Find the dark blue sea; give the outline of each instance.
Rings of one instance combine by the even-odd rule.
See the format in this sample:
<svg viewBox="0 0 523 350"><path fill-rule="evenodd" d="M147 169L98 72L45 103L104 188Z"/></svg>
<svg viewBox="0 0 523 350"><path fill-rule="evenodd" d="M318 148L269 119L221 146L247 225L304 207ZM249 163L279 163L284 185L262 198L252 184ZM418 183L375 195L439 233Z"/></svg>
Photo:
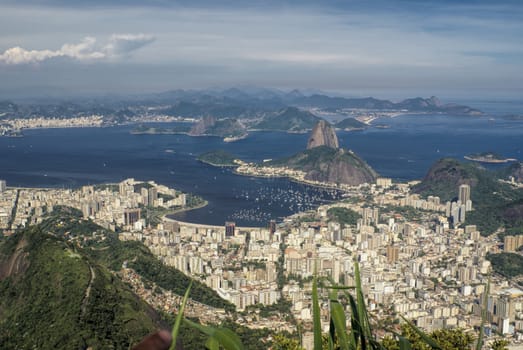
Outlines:
<svg viewBox="0 0 523 350"><path fill-rule="evenodd" d="M339 198L340 194L335 191L316 188L292 182L286 179L267 179L237 176L229 170L217 168L196 161L199 154L212 150L223 149L246 161L252 161L289 156L304 149L309 135L272 132L257 132L238 142L226 143L215 137L191 137L184 135L130 135L133 125L106 128L54 129L28 130L23 138L0 138L0 178L7 180L8 186L76 188L81 185L120 181L130 177L140 180L150 180L201 196L210 203L207 207L179 214L177 218L193 222L222 225L226 220L236 221L238 225L253 226L266 225L270 219L278 220L295 212L313 208L319 204ZM393 118L384 118L375 122L388 128L372 128L364 131L338 132L341 146L353 150L368 162L380 175L402 181L422 178L433 163L444 156L462 159L465 154L492 151L511 158L523 159L523 120L509 120L497 117L469 117L434 115L407 115Z"/></svg>

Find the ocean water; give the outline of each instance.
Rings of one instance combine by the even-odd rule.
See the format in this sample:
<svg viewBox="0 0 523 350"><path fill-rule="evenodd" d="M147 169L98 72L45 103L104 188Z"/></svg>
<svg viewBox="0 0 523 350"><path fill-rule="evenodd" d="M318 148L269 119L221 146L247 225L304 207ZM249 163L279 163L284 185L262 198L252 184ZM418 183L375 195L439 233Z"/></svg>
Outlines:
<svg viewBox="0 0 523 350"><path fill-rule="evenodd" d="M28 130L23 138L0 138L0 178L7 180L8 186L47 187L77 187L81 185L120 181L130 177L140 180L151 180L201 196L210 202L207 207L179 214L177 218L193 222L222 225L226 220L234 220L239 225L249 226L266 225L269 219L278 219L293 213L311 208L340 197L336 191L320 189L292 182L286 179L267 179L239 176L226 169L217 168L198 162L195 157L206 151L223 149L246 161L258 161L288 156L305 149L308 135L273 132L257 132L238 142L225 143L218 137L191 137L184 135L130 135L131 125L107 128L54 129ZM393 118L384 118L375 122L388 128L372 128L364 131L338 132L341 146L351 149L367 161L380 175L402 181L422 178L433 163L444 156L462 159L465 154L492 151L511 158L523 159L523 122L490 117L467 117L436 115L407 115Z"/></svg>

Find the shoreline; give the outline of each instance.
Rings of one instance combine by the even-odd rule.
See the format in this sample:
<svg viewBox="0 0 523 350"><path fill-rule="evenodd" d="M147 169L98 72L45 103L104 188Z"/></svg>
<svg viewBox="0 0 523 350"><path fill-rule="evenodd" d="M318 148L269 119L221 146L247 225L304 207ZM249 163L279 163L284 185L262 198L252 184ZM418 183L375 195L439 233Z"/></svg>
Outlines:
<svg viewBox="0 0 523 350"><path fill-rule="evenodd" d="M291 181L296 183L303 184L314 187L332 189L341 191L346 193L350 190L338 187L335 183L319 183L311 180L301 179L287 175L267 175L257 174L243 173L233 170L233 173L236 175L248 177L269 178L285 178Z"/></svg>
<svg viewBox="0 0 523 350"><path fill-rule="evenodd" d="M208 201L204 199L203 203L201 203L198 205L192 207L186 208L182 207L175 210L170 213L164 215L162 218L168 215L172 215L178 213L192 210L199 209L203 208L208 205Z"/></svg>
<svg viewBox="0 0 523 350"><path fill-rule="evenodd" d="M217 164L203 160L197 158L197 161L201 162L201 163L209 165L214 167L221 168L235 168L239 166L236 164Z"/></svg>
<svg viewBox="0 0 523 350"><path fill-rule="evenodd" d="M503 164L511 162L517 162L518 160L514 158L496 159L483 158L481 157L475 158L477 157L464 156L464 159L471 161L483 163L496 164Z"/></svg>

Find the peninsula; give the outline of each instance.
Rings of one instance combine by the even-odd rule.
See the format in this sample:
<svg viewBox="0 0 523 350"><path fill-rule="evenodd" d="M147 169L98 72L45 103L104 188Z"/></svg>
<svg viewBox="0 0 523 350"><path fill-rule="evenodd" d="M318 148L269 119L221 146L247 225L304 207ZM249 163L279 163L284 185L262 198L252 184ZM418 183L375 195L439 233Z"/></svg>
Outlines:
<svg viewBox="0 0 523 350"><path fill-rule="evenodd" d="M288 177L294 180L314 185L329 186L341 188L360 185L375 182L378 176L376 172L362 159L356 155L353 151L340 148L334 128L326 120L321 120L314 126L307 143L307 149L287 158L267 162L262 165L242 163L235 171L240 174L271 177Z"/></svg>
<svg viewBox="0 0 523 350"><path fill-rule="evenodd" d="M471 154L463 157L466 159L472 161L486 163L494 163L492 164L500 163L504 163L513 162L517 161L517 159L511 158L505 158L502 156L498 154L491 152L483 152L485 153L481 153Z"/></svg>

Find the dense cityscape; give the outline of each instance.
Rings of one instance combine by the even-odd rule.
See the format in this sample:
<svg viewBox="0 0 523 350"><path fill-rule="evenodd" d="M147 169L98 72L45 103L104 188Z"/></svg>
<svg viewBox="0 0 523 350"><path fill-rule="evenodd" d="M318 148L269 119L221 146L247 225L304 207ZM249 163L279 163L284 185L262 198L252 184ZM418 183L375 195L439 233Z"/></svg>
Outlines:
<svg viewBox="0 0 523 350"><path fill-rule="evenodd" d="M523 0L393 0L135 1L1 0L0 5L0 327L0 349L165 350L523 350Z"/></svg>
<svg viewBox="0 0 523 350"><path fill-rule="evenodd" d="M523 236L506 236L503 243L493 236L483 237L474 225L460 225L474 206L470 198L470 185L462 185L456 189L457 201L441 203L439 197L431 196L424 198L410 192L410 187L417 183L393 183L391 179L379 178L376 183L344 188L346 200L321 206L317 210L294 215L279 223L272 221L265 227L236 227L235 222L226 222L224 226L211 226L181 222L164 217L167 208L186 208L186 195L156 183L128 179L117 184L102 186L84 186L78 189L35 189L6 187L5 181L0 182L1 191L0 224L4 232L38 223L57 206L67 206L80 210L85 220L90 220L110 230L118 230L120 240L136 240L142 242L163 262L208 285L245 315L237 321L253 328L265 328L292 332L298 323L304 328L303 345L306 349L312 348L311 280L313 275L328 277L342 285L354 285L354 260L359 262L368 308L378 322L393 323L402 315L427 331L443 328L460 328L471 331L482 326L481 301L489 282L487 339L498 334L519 343L523 338L523 293L516 281L493 275L487 254L501 251L512 252L521 246ZM144 287L139 276L123 266L123 274L139 295L152 305L170 310L178 304L181 297L164 290L159 295ZM194 302L188 311L205 323L225 318L225 310L211 309ZM284 300L290 301L289 315L264 317L259 314L260 308L276 304ZM322 314L323 331L328 331L329 313L325 310ZM149 212L163 215L156 223ZM282 176L282 170L274 169L273 176Z"/></svg>

